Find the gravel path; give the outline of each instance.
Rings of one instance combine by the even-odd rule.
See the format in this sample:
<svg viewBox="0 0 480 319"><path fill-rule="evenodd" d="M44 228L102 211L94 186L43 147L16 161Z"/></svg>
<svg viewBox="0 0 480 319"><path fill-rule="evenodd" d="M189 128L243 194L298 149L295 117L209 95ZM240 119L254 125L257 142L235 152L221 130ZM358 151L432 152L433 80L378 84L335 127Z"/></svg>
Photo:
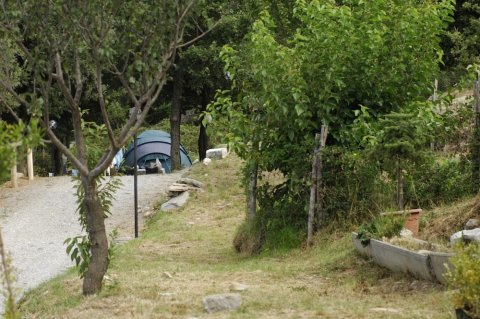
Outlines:
<svg viewBox="0 0 480 319"><path fill-rule="evenodd" d="M16 189L9 188L5 186L0 187L0 224L6 249L10 252L15 270L16 281L15 286L23 292L38 285L43 282L64 271L73 264L65 252L64 239L82 234L80 228L75 211L76 207L73 185L70 177L37 178L31 182L20 180L20 187ZM120 240L127 240L133 237L134 221L133 176L121 176L123 186L117 191L112 209L112 214L106 221L108 234L117 226ZM138 176L138 185L140 220L142 222L142 215L150 209L165 194L167 187L180 178L182 172L164 175L144 175ZM0 295L0 314L3 313L3 299Z"/></svg>

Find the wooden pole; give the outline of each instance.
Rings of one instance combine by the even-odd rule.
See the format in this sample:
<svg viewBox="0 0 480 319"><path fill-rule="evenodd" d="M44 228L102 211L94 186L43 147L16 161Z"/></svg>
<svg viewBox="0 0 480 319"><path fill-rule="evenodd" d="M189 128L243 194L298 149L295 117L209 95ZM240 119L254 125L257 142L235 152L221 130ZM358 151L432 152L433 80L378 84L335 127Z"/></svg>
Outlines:
<svg viewBox="0 0 480 319"><path fill-rule="evenodd" d="M17 165L15 164L11 169L11 182L12 188L16 188L18 187L17 174Z"/></svg>
<svg viewBox="0 0 480 319"><path fill-rule="evenodd" d="M315 146L313 156L312 167L312 171L311 175L312 183L310 193L309 208L308 212L307 233L307 245L309 246L313 245L314 218L316 199L318 181L317 180L318 176L317 172L317 168L318 162L317 158L321 143L321 135L317 133L315 136Z"/></svg>
<svg viewBox="0 0 480 319"><path fill-rule="evenodd" d="M323 162L322 151L325 147L329 129L327 125L322 125L321 132L320 144L320 148L317 157L317 186L316 207L317 215L316 230L320 231L321 227L322 227L325 220L325 211L323 203L324 202L323 173Z"/></svg>
<svg viewBox="0 0 480 319"><path fill-rule="evenodd" d="M257 192L258 169L258 165L256 162L250 165L249 180L248 188L247 209L247 220L251 221L255 218L256 214L256 210L257 202L256 204Z"/></svg>
<svg viewBox="0 0 480 319"><path fill-rule="evenodd" d="M472 182L474 191L478 193L480 186L480 122L479 89L479 83L478 72L474 84L474 106L475 120L474 135L472 149Z"/></svg>
<svg viewBox="0 0 480 319"><path fill-rule="evenodd" d="M32 181L34 178L33 159L33 154L32 149L29 148L27 154L27 167L28 177L29 181Z"/></svg>

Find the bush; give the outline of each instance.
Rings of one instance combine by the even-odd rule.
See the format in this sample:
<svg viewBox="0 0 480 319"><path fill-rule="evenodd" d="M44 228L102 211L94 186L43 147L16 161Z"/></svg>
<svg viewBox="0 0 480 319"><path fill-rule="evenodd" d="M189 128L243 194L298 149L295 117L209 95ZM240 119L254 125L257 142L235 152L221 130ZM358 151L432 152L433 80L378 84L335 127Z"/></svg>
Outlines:
<svg viewBox="0 0 480 319"><path fill-rule="evenodd" d="M372 161L365 151L360 151L350 152L338 147L327 147L324 152L324 157L323 174L325 186L325 194L324 199L328 222L334 221L338 223L347 225L358 224L369 218L377 212L393 206L394 202L395 186L393 181L385 174L381 171L376 162Z"/></svg>
<svg viewBox="0 0 480 319"><path fill-rule="evenodd" d="M450 203L467 196L474 194L471 182L471 164L470 160L464 157L458 158L449 157L438 160L431 157L419 165L410 169L406 177L405 197L410 202L412 206L427 208L442 204Z"/></svg>
<svg viewBox="0 0 480 319"><path fill-rule="evenodd" d="M405 219L404 215L396 216L398 215L386 215L384 216L379 216L369 223L364 224L359 228L357 238L361 240L362 245L367 246L371 238L380 240L384 237L389 238L399 235L404 225Z"/></svg>
<svg viewBox="0 0 480 319"><path fill-rule="evenodd" d="M453 289L453 300L456 308L464 309L472 318L480 318L480 244L471 244L467 245L459 244L456 248L457 255L451 258L453 268L449 270L446 277L450 288Z"/></svg>

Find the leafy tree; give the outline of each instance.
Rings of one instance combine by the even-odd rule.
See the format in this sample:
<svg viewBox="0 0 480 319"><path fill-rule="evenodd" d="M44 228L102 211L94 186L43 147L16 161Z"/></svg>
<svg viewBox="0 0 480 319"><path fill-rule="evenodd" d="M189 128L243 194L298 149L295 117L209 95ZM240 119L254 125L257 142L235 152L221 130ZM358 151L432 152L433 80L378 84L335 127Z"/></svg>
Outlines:
<svg viewBox="0 0 480 319"><path fill-rule="evenodd" d="M171 85L171 96L167 97L171 102L170 116L172 143L172 163L175 168L180 168L179 149L179 142L180 137L179 130L182 112L189 110L194 110L195 114L199 114L200 118L197 122L199 126L198 147L200 160L205 158L209 143L205 128L202 123L202 115L208 105L214 98L216 89L226 88L229 84L223 69L223 63L219 56L222 46L229 43L237 43L241 41L258 15L264 3L250 0L241 2L229 0L217 0L202 3L199 7L199 13L197 17L185 30L185 38L186 42L202 35L197 41L189 43L179 50L175 63L176 67L172 69L172 80L166 85ZM208 29L209 33L201 33Z"/></svg>
<svg viewBox="0 0 480 319"><path fill-rule="evenodd" d="M439 36L447 25L453 9L453 0L433 2L429 1L409 2L392 0L384 1L317 1L298 1L294 10L299 26L295 34L286 41L278 41L277 28L269 13L265 13L255 24L245 43L238 50L227 46L223 52L225 67L232 77L232 89L218 93L216 102L210 107L210 117L228 131L225 136L240 156L247 160L247 166L256 163L260 170L272 171L279 170L286 178L284 195L297 204L297 211L304 212L306 195L303 186L306 182L314 135L320 130L321 124L329 125L332 135L327 143L342 144L342 133L354 119L354 111L365 105L371 109L373 118L378 118L412 102L426 98L431 90L430 86L438 72L441 54ZM278 187L271 190L278 197Z"/></svg>
<svg viewBox="0 0 480 319"><path fill-rule="evenodd" d="M87 295L100 291L108 263L108 244L99 190L98 177L110 164L115 154L137 131L160 94L167 79L168 71L174 60L177 49L182 40L184 27L194 3L181 1L169 2L128 2L115 0L75 2L58 0L45 2L29 1L1 1L0 28L23 54L21 61L27 72L26 77L33 86L30 91L23 94L18 93L10 82L0 78L0 86L26 108L41 110L42 124L50 140L70 161L79 172L84 194L83 204L85 208L87 231L91 256L83 283L83 293ZM99 160L92 166L88 161L87 147L82 130L82 121L84 109L94 109L105 126L108 137L108 144ZM74 133L75 153L63 144L49 125L51 108L60 103L67 105ZM133 112L117 131L113 129L109 111L112 105L118 106L118 100L125 107L133 107ZM106 80L118 82L118 87L112 90ZM90 102L85 106L86 95Z"/></svg>
<svg viewBox="0 0 480 319"><path fill-rule="evenodd" d="M456 8L454 16L454 20L449 27L448 31L442 41L442 46L445 51L444 64L445 75L447 78L443 82L451 77L451 81L458 82L461 76L465 74L466 67L471 64L480 64L480 46L479 42L480 26L480 4L474 0L456 0ZM447 82L445 85L452 84Z"/></svg>
<svg viewBox="0 0 480 319"><path fill-rule="evenodd" d="M404 207L404 166L406 161L416 161L422 157L422 152L426 144L426 139L425 132L422 127L419 120L413 114L405 113L390 113L381 118L379 122L380 130L378 143L374 149L374 156L382 159L387 165L387 167L393 168L396 173L397 187L397 195L396 200L398 209L403 211Z"/></svg>

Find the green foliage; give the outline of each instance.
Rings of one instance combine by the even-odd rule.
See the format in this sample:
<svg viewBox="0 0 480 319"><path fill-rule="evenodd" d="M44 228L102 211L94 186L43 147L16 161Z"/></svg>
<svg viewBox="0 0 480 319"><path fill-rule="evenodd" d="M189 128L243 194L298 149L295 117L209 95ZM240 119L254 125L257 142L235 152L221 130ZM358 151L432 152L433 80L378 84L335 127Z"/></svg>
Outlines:
<svg viewBox="0 0 480 319"><path fill-rule="evenodd" d="M77 270L81 279L87 271L91 256L90 248L91 246L90 242L87 236L83 235L84 236L79 236L68 238L64 241L64 245L67 245L66 251L68 255L70 255L71 260L75 262Z"/></svg>
<svg viewBox="0 0 480 319"><path fill-rule="evenodd" d="M225 131L224 137L234 151L249 163L257 163L260 170L281 172L287 179L283 193L274 188L260 193L259 200L260 211L265 217L264 225L271 223L273 229L280 230L284 227L302 230L305 226L308 193L306 189L310 179L311 156L314 135L324 123L330 127L330 144L350 144L342 138L352 122L354 111L366 106L373 120L384 116L382 135L376 135L377 143L392 153L412 158L418 145L424 142L424 135L418 136L417 122L422 120L416 115L399 115L398 110L425 98L438 71L441 54L438 37L450 19L454 3L450 0L434 2L370 1L297 1L292 14L299 26L290 38L277 34L278 27L269 13L263 12L243 44L236 48L225 46L221 55L232 81L231 90L218 91L216 101L210 105L205 122L212 122L211 128ZM356 165L335 160L330 165L334 170L324 169L328 173L341 175L346 196L332 187L337 181L335 176L326 177L327 191L332 191L335 196L325 196L330 216L352 216L361 209L344 206L361 202L361 207L372 209L374 201L369 195L375 184L372 180L380 174L366 168L357 176ZM370 182L364 195L361 190L366 180ZM352 183L347 179L355 175L359 178ZM396 123L408 117L409 123ZM343 206L340 210L333 209L334 204Z"/></svg>
<svg viewBox="0 0 480 319"><path fill-rule="evenodd" d="M93 122L82 121L82 130L85 137L87 153L87 160L90 167L93 167L101 157L107 141L107 134L105 125L99 125ZM82 279L87 270L91 255L90 249L91 245L87 235L82 235L71 238L67 238L63 243L67 245L66 252L70 256L72 261L75 261L77 270ZM106 218L111 214L110 210L113 203L115 193L122 185L121 180L111 176L107 181L107 176L99 175L95 180L96 193L99 199L104 218ZM85 188L82 182L82 177L72 177L74 183L77 207L76 211L79 216L79 222L83 231L87 230L87 209L84 202L85 196ZM109 247L109 256L111 253L112 247Z"/></svg>
<svg viewBox="0 0 480 319"><path fill-rule="evenodd" d="M432 156L426 156L424 160L415 164L406 167L405 182L405 198L408 206L409 202L411 207L419 207L428 208L455 201L475 194L472 185L469 181L471 180L471 161L466 156L438 158L437 159Z"/></svg>
<svg viewBox="0 0 480 319"><path fill-rule="evenodd" d="M456 255L449 260L452 262L453 268L449 269L446 277L450 288L453 289L453 300L456 308L462 308L473 318L480 318L480 245L476 243L473 243L468 245L460 244L456 247Z"/></svg>
<svg viewBox="0 0 480 319"><path fill-rule="evenodd" d="M442 88L449 89L448 83L452 86L460 82L462 77L466 72L465 70L469 64L480 64L480 45L478 39L478 34L480 34L480 25L478 22L480 15L480 4L475 0L457 0L454 18L454 22L450 26L443 40L442 44L445 50L445 64L444 79L441 80Z"/></svg>
<svg viewBox="0 0 480 319"><path fill-rule="evenodd" d="M28 125L21 121L16 124L9 124L2 120L0 120L0 179L3 179L9 176L10 170L16 159L16 152L20 153L39 144L41 140L41 132L36 119L32 119Z"/></svg>
<svg viewBox="0 0 480 319"><path fill-rule="evenodd" d="M376 212L385 210L393 205L393 196L395 187L393 181L382 171L377 162L373 160L368 156L367 151L347 151L339 147L327 147L323 153L324 163L324 171L323 175L324 181L325 207L327 220L334 221L336 225L340 225L349 226L353 224L358 224L369 217Z"/></svg>
<svg viewBox="0 0 480 319"><path fill-rule="evenodd" d="M359 229L357 237L361 242L364 246L368 245L371 238L380 240L385 237L390 238L399 235L403 227L405 220L405 216L386 215L384 216L379 216L369 223L362 224Z"/></svg>
<svg viewBox="0 0 480 319"><path fill-rule="evenodd" d="M418 119L413 114L403 113L390 113L379 119L379 125L381 129L378 143L375 149L375 156L381 156L388 161L393 162L399 159L403 161L414 160L418 159L422 153L422 148L425 148L426 140L425 132Z"/></svg>
<svg viewBox="0 0 480 319"><path fill-rule="evenodd" d="M79 274L80 278L82 278L87 270L91 256L90 246L91 247L89 236L85 235L68 238L64 241L64 245L67 245L66 251L72 261L75 261L77 270ZM111 177L106 181L107 177L101 175L96 178L95 185L101 185L97 190L97 195L99 198L104 218L108 218L111 213L110 209L113 203L115 193L122 185L121 179ZM87 210L84 202L85 192L82 182L81 177L73 177L74 185L76 189L77 205L77 212L79 216L79 222L83 231L87 230ZM109 246L109 259L113 253L113 246ZM111 234L115 237L115 232Z"/></svg>

